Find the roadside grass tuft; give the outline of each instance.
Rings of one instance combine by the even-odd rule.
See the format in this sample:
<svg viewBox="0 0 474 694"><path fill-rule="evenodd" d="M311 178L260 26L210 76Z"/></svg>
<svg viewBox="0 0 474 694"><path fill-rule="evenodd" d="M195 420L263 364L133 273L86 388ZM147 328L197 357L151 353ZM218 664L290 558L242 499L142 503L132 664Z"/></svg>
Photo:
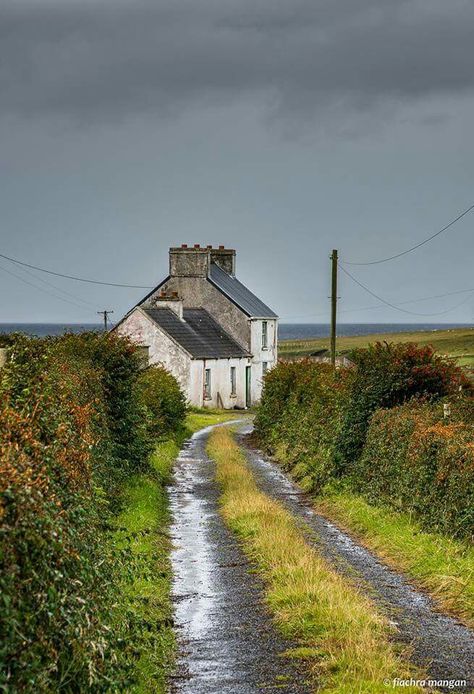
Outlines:
<svg viewBox="0 0 474 694"><path fill-rule="evenodd" d="M354 692L377 694L385 690L383 679L408 678L414 674L407 660L407 653L399 653L389 639L390 629L388 623L375 609L372 603L345 579L336 573L307 543L302 532L293 518L281 505L260 492L241 452L228 429L216 429L211 435L208 446L209 455L216 461L218 481L222 487L221 507L224 518L241 539L245 550L258 569L266 585L266 600L282 632L297 643L297 648L290 651L289 656L302 658L307 662L309 674L319 692L326 694L349 694ZM407 692L421 692L417 687L404 687Z"/></svg>
<svg viewBox="0 0 474 694"><path fill-rule="evenodd" d="M129 480L124 491L124 508L117 518L113 540L118 547L128 551L124 563L121 610L121 617L129 627L129 640L122 652L123 658L134 661L134 681L127 690L137 694L148 693L161 694L166 692L166 680L172 668L175 643L172 622L172 608L170 595L171 569L169 560L170 542L167 532L169 519L168 502L164 484L169 479L173 462L180 448L176 441L170 440L158 444L150 460L152 471L148 474L135 475Z"/></svg>
<svg viewBox="0 0 474 694"><path fill-rule="evenodd" d="M452 539L444 535L423 531L417 522L407 514L371 505L360 496L345 490L334 490L326 489L322 497L316 498L315 503L318 511L350 532L354 533L362 542L395 569L401 570L421 587L427 590L441 608L461 619L469 626L474 627L474 548L466 543Z"/></svg>

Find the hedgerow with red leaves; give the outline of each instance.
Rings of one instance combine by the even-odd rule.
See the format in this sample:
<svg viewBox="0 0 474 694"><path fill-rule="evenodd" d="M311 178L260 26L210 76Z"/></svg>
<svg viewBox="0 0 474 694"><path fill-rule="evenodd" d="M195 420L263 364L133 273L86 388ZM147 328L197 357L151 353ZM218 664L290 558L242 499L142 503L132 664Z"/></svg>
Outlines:
<svg viewBox="0 0 474 694"><path fill-rule="evenodd" d="M154 418L140 397L136 386L142 377L140 357L131 343L113 334L85 334L35 340L18 335L9 338L9 359L0 373L0 689L5 692L80 692L128 691L133 682L130 659L116 657L135 636L128 621L117 622L117 575L127 563L126 553L114 551L106 538L113 511L119 507L121 482L135 471L145 468L159 431L149 425ZM183 412L161 413L162 418L168 418L168 429L182 423ZM181 403L182 396L176 383L175 393ZM169 398L160 404L166 408Z"/></svg>

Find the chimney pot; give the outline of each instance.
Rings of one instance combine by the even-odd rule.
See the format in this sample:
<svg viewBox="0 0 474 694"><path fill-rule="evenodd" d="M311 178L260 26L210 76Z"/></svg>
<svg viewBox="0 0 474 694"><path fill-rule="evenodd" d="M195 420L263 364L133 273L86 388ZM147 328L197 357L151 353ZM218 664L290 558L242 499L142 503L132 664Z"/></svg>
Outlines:
<svg viewBox="0 0 474 694"><path fill-rule="evenodd" d="M194 244L194 248L198 249L199 247L200 249L200 244Z"/></svg>
<svg viewBox="0 0 474 694"><path fill-rule="evenodd" d="M186 244L181 244L181 248L185 248L184 249L188 247L188 245Z"/></svg>
<svg viewBox="0 0 474 694"><path fill-rule="evenodd" d="M219 250L224 250L225 248L225 246L223 245L219 245Z"/></svg>
<svg viewBox="0 0 474 694"><path fill-rule="evenodd" d="M214 247L211 245L207 245L207 249L211 249Z"/></svg>

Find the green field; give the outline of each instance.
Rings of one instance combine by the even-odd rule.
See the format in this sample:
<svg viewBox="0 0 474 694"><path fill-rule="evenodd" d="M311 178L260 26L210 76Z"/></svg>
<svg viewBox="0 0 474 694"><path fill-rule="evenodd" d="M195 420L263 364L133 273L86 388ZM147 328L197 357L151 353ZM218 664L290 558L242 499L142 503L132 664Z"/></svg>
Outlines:
<svg viewBox="0 0 474 694"><path fill-rule="evenodd" d="M381 341L400 343L401 342L414 342L420 345L432 345L437 353L448 355L456 359L459 365L474 368L474 328L453 329L396 333L384 333L361 336L339 337L337 341L337 350L338 354L346 353L351 350L358 347L365 347L370 343ZM329 338L316 338L314 339L292 340L280 340L279 345L279 356L283 358L309 355L313 352L325 348L329 349Z"/></svg>

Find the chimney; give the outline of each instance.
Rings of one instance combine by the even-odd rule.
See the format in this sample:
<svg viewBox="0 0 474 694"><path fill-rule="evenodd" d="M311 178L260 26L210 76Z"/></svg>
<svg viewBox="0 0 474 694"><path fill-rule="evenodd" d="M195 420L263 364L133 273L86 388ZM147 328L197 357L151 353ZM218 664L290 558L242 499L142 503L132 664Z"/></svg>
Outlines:
<svg viewBox="0 0 474 694"><path fill-rule="evenodd" d="M183 301L179 297L178 292L174 291L169 293L166 289L162 289L159 294L154 300L154 308L161 309L169 309L173 311L182 321L183 319Z"/></svg>
<svg viewBox="0 0 474 694"><path fill-rule="evenodd" d="M235 276L236 252L234 249L226 249L222 244L218 248L210 250L210 254L211 262L214 263L231 276Z"/></svg>
<svg viewBox="0 0 474 694"><path fill-rule="evenodd" d="M207 277L209 269L209 249L196 244L191 248L182 243L181 247L176 247L170 248L169 255L169 273L171 277Z"/></svg>

